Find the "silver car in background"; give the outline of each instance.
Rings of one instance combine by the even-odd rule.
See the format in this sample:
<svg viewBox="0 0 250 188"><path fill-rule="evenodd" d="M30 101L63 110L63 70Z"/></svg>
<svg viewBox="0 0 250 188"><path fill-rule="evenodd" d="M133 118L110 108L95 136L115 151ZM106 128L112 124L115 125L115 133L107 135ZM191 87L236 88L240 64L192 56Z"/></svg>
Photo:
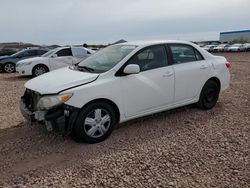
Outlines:
<svg viewBox="0 0 250 188"><path fill-rule="evenodd" d="M223 52L227 50L227 48L231 45L227 44L221 44L213 48L213 51L216 52Z"/></svg>
<svg viewBox="0 0 250 188"><path fill-rule="evenodd" d="M237 44L234 44L228 47L227 51L230 52L237 52L244 51L243 48L244 50L244 45L239 43L235 43Z"/></svg>

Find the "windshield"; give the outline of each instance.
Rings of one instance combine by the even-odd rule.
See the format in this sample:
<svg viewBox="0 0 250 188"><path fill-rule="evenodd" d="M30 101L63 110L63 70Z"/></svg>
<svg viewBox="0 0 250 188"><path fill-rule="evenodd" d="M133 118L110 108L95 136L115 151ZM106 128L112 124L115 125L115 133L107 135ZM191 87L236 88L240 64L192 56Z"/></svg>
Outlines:
<svg viewBox="0 0 250 188"><path fill-rule="evenodd" d="M56 51L56 49L52 49L54 50L51 50L42 55L42 57L48 57Z"/></svg>
<svg viewBox="0 0 250 188"><path fill-rule="evenodd" d="M125 57L137 47L138 46L130 45L113 45L115 46L110 46L99 51L89 57L78 64L78 70L91 72L96 73L102 73L107 71L111 69Z"/></svg>
<svg viewBox="0 0 250 188"><path fill-rule="evenodd" d="M20 55L25 51L27 50L22 50L20 51L19 51L11 55L12 57L16 57Z"/></svg>

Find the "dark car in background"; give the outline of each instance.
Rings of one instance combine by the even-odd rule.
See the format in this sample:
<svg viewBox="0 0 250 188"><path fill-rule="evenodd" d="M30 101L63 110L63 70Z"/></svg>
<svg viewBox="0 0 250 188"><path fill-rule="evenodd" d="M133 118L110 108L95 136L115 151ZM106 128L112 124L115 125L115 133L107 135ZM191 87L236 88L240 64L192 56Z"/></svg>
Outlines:
<svg viewBox="0 0 250 188"><path fill-rule="evenodd" d="M29 58L34 57L40 56L47 52L49 50L41 49L25 49L9 56L0 56L0 71L9 72L7 73L15 72L16 64L18 61Z"/></svg>

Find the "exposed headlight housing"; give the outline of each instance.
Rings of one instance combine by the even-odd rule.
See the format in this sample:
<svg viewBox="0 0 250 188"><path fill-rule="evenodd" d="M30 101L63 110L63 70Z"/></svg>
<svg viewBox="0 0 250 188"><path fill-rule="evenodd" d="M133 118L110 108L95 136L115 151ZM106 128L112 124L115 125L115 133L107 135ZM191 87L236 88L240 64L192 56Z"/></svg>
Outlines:
<svg viewBox="0 0 250 188"><path fill-rule="evenodd" d="M45 96L41 98L40 99L37 104L37 108L40 110L48 110L55 107L60 105L68 101L73 95L74 94L71 93L67 94L57 95Z"/></svg>

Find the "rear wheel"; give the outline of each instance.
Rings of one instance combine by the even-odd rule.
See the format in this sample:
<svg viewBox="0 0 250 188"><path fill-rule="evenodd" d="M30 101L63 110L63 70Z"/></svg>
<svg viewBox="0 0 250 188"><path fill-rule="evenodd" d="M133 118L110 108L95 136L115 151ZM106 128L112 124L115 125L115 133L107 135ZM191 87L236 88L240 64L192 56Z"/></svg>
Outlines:
<svg viewBox="0 0 250 188"><path fill-rule="evenodd" d="M71 135L74 140L78 142L97 143L102 141L106 139L111 134L116 123L116 118L114 109L109 104L101 102L96 102L90 104L83 108L79 114L75 124L72 131Z"/></svg>
<svg viewBox="0 0 250 188"><path fill-rule="evenodd" d="M48 66L47 68L45 65L38 65L34 67L32 72L33 76L38 76L43 74L47 72L49 72Z"/></svg>
<svg viewBox="0 0 250 188"><path fill-rule="evenodd" d="M200 98L198 102L198 105L200 108L205 110L213 108L216 104L218 100L219 96L219 94L220 90L218 85L215 81L211 80L208 80L205 85L204 85L200 95Z"/></svg>
<svg viewBox="0 0 250 188"><path fill-rule="evenodd" d="M6 63L4 66L4 71L8 73L12 73L15 72L15 64L13 63Z"/></svg>

